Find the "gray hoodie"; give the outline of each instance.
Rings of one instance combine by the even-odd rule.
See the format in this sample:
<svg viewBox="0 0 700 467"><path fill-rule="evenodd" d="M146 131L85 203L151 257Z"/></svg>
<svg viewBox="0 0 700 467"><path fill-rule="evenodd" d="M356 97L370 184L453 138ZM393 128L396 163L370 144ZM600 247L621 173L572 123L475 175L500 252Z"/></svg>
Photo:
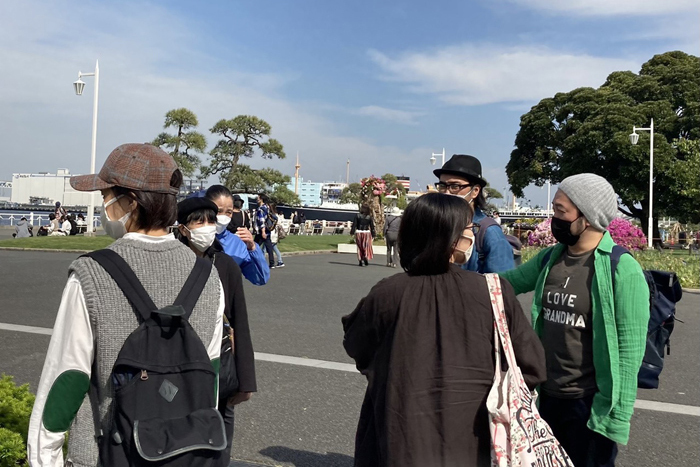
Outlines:
<svg viewBox="0 0 700 467"><path fill-rule="evenodd" d="M22 219L22 220L18 221L16 225L16 238L24 238L29 237L31 236L30 231L31 231L31 227L26 220Z"/></svg>

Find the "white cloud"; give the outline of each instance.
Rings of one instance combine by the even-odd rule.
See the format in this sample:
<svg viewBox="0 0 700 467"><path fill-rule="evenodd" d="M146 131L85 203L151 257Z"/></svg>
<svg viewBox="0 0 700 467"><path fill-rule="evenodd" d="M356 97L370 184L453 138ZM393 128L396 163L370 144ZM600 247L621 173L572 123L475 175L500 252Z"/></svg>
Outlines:
<svg viewBox="0 0 700 467"><path fill-rule="evenodd" d="M375 50L369 50L369 56L384 72L383 79L406 83L410 91L437 95L444 102L456 105L476 105L503 102L519 102L536 101L559 92L585 86L597 87L603 83L609 73L618 70L637 70L640 64L631 60L599 57L557 51L544 47L508 47L489 44L465 44L428 51L404 53L394 58Z"/></svg>
<svg viewBox="0 0 700 467"><path fill-rule="evenodd" d="M581 0L506 0L510 2L531 9L557 14L584 16L616 16L620 15L635 16L648 16L655 15L666 16L680 13L693 12L698 12L698 7L700 3L696 0Z"/></svg>
<svg viewBox="0 0 700 467"><path fill-rule="evenodd" d="M207 131L217 120L243 114L258 115L272 125L272 136L282 142L289 157L281 161L265 161L258 157L249 162L255 167L271 166L289 174L293 173L293 153L300 152L303 178L316 180L331 179L345 174L345 161L351 158L351 181L372 172L382 174L413 166L417 159L423 160L426 149L403 150L389 144L380 144L340 133L324 115L323 105L294 101L284 97L284 85L295 76L271 73L257 73L235 68L237 44L228 44L225 61L199 43L198 25L154 4L121 3L117 5L85 3L63 0L40 2L29 0L0 2L0 18L13 18L0 28L0 63L4 64L0 78L0 105L6 118L1 126L0 179L6 179L14 172L52 171L60 167L68 168L74 173L85 173L89 167L93 79L83 78L87 85L82 97L75 96L72 86L78 71L90 72L97 58L100 62L100 85L97 154L97 169L112 149L122 143L150 141L161 131L165 113L172 108L187 107L197 114L200 122L199 129L207 138L211 149L216 139Z"/></svg>
<svg viewBox="0 0 700 467"><path fill-rule="evenodd" d="M365 116L373 117L378 119L402 124L413 125L417 124L416 119L423 113L393 109L372 105L370 106L364 106L357 110L357 114Z"/></svg>

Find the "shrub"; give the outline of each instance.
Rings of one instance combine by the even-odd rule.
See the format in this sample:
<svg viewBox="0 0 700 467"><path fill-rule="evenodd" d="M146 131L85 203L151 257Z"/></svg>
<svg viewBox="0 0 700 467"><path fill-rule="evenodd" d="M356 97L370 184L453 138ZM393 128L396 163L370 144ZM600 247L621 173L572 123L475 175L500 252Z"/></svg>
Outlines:
<svg viewBox="0 0 700 467"><path fill-rule="evenodd" d="M544 247L556 244L557 242L552 235L551 230L551 219L548 219L536 225L535 231L530 231L528 236L527 246L535 246Z"/></svg>
<svg viewBox="0 0 700 467"><path fill-rule="evenodd" d="M35 398L30 392L27 384L16 386L13 377L3 374L0 378L0 428L0 463L0 467L22 465L26 458L26 443L30 417Z"/></svg>
<svg viewBox="0 0 700 467"><path fill-rule="evenodd" d="M25 442L20 434L9 430L5 428L0 428L0 467L14 467L24 464L26 459L26 447Z"/></svg>
<svg viewBox="0 0 700 467"><path fill-rule="evenodd" d="M616 243L630 250L637 251L645 249L647 245L647 239L640 228L624 218L616 217L607 228Z"/></svg>

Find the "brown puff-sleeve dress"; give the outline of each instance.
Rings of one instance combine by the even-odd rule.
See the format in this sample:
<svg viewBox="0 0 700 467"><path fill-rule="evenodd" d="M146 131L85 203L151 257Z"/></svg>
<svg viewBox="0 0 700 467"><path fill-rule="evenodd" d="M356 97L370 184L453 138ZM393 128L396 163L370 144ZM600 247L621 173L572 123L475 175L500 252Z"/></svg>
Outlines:
<svg viewBox="0 0 700 467"><path fill-rule="evenodd" d="M344 347L368 382L356 435L355 466L379 467L487 466L490 461L490 440L485 402L494 377L494 324L487 284L483 276L451 265L447 273L433 276L413 276L398 274L378 283L358 305L354 312L342 319L345 332ZM509 283L501 279L505 307L516 357L528 385L532 388L546 379L545 357L541 343L529 324Z"/></svg>

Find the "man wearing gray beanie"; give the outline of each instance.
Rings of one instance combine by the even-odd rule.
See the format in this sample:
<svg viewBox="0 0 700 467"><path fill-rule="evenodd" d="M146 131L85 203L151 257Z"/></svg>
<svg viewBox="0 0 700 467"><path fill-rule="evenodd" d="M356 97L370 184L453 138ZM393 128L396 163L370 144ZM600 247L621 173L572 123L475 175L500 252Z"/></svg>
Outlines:
<svg viewBox="0 0 700 467"><path fill-rule="evenodd" d="M540 413L573 461L574 466L614 466L618 443L627 444L629 437L630 423L637 391L637 375L644 355L649 314L649 291L641 268L631 254L620 255L614 279L611 274L611 255L615 243L606 229L617 213L617 196L612 186L602 177L588 172L568 177L561 182L553 200L552 234L559 243L544 250L519 268L499 274L511 283L518 294L533 291L532 323L544 346L547 366L547 381L541 385Z"/></svg>

